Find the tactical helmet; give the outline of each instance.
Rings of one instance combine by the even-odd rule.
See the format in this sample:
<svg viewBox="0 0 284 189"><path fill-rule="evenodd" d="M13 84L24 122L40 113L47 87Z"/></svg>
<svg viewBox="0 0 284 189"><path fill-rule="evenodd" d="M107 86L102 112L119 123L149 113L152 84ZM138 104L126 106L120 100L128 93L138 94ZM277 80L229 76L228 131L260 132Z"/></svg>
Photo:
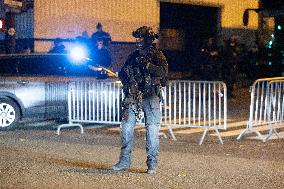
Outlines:
<svg viewBox="0 0 284 189"><path fill-rule="evenodd" d="M143 26L141 27L136 30L132 32L133 37L138 38L150 39L151 41L155 41L153 40L158 39L158 34L155 33L151 27L145 26Z"/></svg>

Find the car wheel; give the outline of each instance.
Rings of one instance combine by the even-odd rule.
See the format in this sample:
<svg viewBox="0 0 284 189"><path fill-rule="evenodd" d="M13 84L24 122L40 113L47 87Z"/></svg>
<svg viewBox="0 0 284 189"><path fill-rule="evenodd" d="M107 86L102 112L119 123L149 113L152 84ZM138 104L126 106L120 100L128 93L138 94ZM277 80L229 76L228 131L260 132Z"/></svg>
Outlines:
<svg viewBox="0 0 284 189"><path fill-rule="evenodd" d="M11 100L6 98L0 98L0 130L10 130L14 128L20 117L20 110L17 104Z"/></svg>

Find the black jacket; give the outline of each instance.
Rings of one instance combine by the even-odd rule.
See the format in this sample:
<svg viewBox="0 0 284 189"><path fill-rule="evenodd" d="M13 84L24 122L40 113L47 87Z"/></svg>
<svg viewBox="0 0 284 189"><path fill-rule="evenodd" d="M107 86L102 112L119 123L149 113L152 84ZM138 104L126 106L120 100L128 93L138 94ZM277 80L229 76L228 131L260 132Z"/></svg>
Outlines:
<svg viewBox="0 0 284 189"><path fill-rule="evenodd" d="M168 64L165 57L162 52L158 50L155 46L151 46L147 48L143 54L138 50L137 50L130 54L124 65L119 73L119 77L122 82L124 91L126 93L126 97L129 93L129 89L133 88L133 85L137 85L137 90L141 91L144 95L144 97L153 95L157 87L163 85L164 79L167 78L168 70Z"/></svg>

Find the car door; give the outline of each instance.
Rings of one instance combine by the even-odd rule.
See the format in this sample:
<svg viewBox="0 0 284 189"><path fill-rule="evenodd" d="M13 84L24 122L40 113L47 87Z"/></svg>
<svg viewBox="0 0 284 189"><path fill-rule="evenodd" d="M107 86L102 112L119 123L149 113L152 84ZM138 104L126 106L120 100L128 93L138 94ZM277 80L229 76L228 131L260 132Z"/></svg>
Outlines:
<svg viewBox="0 0 284 189"><path fill-rule="evenodd" d="M0 93L1 95L8 94L14 94L15 85L6 85L5 81L6 81L7 76L12 76L16 74L17 74L17 67L18 63L17 59L9 57L8 55L8 57L5 55L0 55Z"/></svg>
<svg viewBox="0 0 284 189"><path fill-rule="evenodd" d="M20 76L17 81L17 85L16 94L20 96L25 99L25 104L28 108L29 115L34 115L45 119L66 118L67 114L67 82L64 76L63 60L61 56L45 55L38 55L22 60L20 69L19 67Z"/></svg>
<svg viewBox="0 0 284 189"><path fill-rule="evenodd" d="M45 102L46 119L59 119L57 118L63 119L67 118L67 111L68 113L67 104L67 94L68 82L69 78L65 76L67 76L67 70L68 62L65 55L47 55L42 61L42 67L45 71L41 74L45 76Z"/></svg>
<svg viewBox="0 0 284 189"><path fill-rule="evenodd" d="M45 85L44 81L40 78L34 76L34 75L29 73L29 71L33 71L30 68L32 62L33 56L27 55L23 55L17 54L19 55L2 55L0 60L1 86L0 85L1 91L1 95L12 98L16 102L21 105L23 116L35 117L40 117L44 115L44 108L45 100L44 91Z"/></svg>
<svg viewBox="0 0 284 189"><path fill-rule="evenodd" d="M32 55L25 56L19 57L18 72L17 76L11 77L5 81L16 86L15 90L15 94L22 102L25 108L25 116L33 118L44 118L45 114L45 78L38 74L36 70L40 67L39 65L39 61L37 57Z"/></svg>
<svg viewBox="0 0 284 189"><path fill-rule="evenodd" d="M10 77L9 80L6 80L6 85L8 81L11 84L16 86L15 89L15 95L20 99L23 104L25 108L25 115L29 117L40 118L44 118L45 112L45 83L44 79L40 77L26 76L20 76L16 77Z"/></svg>

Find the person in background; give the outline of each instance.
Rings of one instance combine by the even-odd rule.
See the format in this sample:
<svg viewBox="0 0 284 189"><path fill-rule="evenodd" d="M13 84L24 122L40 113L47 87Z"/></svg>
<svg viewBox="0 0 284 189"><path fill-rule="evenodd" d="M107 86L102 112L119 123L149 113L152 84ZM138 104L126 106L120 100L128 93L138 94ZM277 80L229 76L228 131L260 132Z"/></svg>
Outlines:
<svg viewBox="0 0 284 189"><path fill-rule="evenodd" d="M107 73L106 73L100 69L100 67L109 68L111 65L111 55L109 51L105 46L104 43L103 38L98 38L97 41L94 51L92 53L92 63L90 63L89 68L94 71L97 72L97 78L102 79L104 79L108 77Z"/></svg>
<svg viewBox="0 0 284 189"><path fill-rule="evenodd" d="M204 44L201 48L202 65L202 71L203 79L211 81L220 79L220 69L219 50L216 41L214 37L210 37Z"/></svg>
<svg viewBox="0 0 284 189"><path fill-rule="evenodd" d="M49 50L49 53L53 53L66 54L67 52L64 45L62 44L62 40L60 38L56 38L54 41L53 47Z"/></svg>
<svg viewBox="0 0 284 189"><path fill-rule="evenodd" d="M101 66L106 67L104 68L109 68L111 64L111 58L109 50L105 47L104 42L102 38L99 38L97 41L97 43L96 48L95 48L93 57L95 62Z"/></svg>
<svg viewBox="0 0 284 189"><path fill-rule="evenodd" d="M255 45L249 49L247 57L248 63L248 69L247 73L248 79L252 80L252 81L257 79L259 72L259 64L261 61L259 59L259 52L258 47L259 46Z"/></svg>
<svg viewBox="0 0 284 189"><path fill-rule="evenodd" d="M97 23L96 27L97 31L92 34L91 38L93 42L94 46L96 46L98 39L103 39L104 45L107 48L112 40L110 34L107 32L103 31L103 26L100 22L98 23Z"/></svg>
<svg viewBox="0 0 284 189"><path fill-rule="evenodd" d="M22 51L23 54L31 54L32 51L30 47L28 46L24 46L23 50Z"/></svg>
<svg viewBox="0 0 284 189"><path fill-rule="evenodd" d="M86 30L82 32L81 36L87 39L89 39L90 38L88 32Z"/></svg>
<svg viewBox="0 0 284 189"><path fill-rule="evenodd" d="M11 27L12 28L9 28L7 33L6 34L6 53L8 54L12 54L16 53L16 32L15 28Z"/></svg>
<svg viewBox="0 0 284 189"><path fill-rule="evenodd" d="M239 66L240 58L240 49L237 40L238 39L234 36L232 36L226 43L223 54L223 62L224 60L222 67L223 75L223 79L225 82L227 86L228 92L228 98L233 98L233 90L236 79L238 66Z"/></svg>

